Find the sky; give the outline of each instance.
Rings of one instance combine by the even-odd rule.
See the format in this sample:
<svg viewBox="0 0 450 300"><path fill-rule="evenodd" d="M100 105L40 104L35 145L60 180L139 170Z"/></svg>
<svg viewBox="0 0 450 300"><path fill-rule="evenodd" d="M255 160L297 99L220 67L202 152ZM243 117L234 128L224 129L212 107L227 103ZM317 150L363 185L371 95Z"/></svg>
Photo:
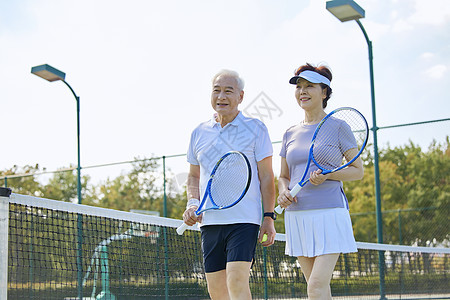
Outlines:
<svg viewBox="0 0 450 300"><path fill-rule="evenodd" d="M303 119L303 113L294 99L294 87L287 82L297 67L307 62L328 65L333 73L333 92L327 111L344 106L351 106L361 111L372 125L368 48L361 30L354 21L342 23L325 9L326 1L318 0L178 0L156 1L151 0L109 1L5 0L0 2L0 98L2 137L0 144L0 170L35 164L50 171L77 164L76 115L76 101L69 89L60 81L48 82L30 73L31 67L43 64L48 64L66 73L66 80L80 98L80 123L81 167L134 160L135 157L168 156L186 153L191 132L198 124L211 118L213 111L210 104L211 78L221 69L236 70L245 81L245 96L240 108L247 115L260 118L267 125L272 141L280 141L285 130ZM450 99L448 95L450 68L450 2L446 0L356 0L366 13L361 22L373 44L376 115L377 127L450 118ZM450 132L449 121L426 125L377 130L379 148L402 146L411 141L427 150L433 140L442 143ZM99 181L118 175L128 165L82 170ZM185 157L166 160L169 167L175 175L188 169ZM279 172L279 144L274 144L274 172Z"/></svg>

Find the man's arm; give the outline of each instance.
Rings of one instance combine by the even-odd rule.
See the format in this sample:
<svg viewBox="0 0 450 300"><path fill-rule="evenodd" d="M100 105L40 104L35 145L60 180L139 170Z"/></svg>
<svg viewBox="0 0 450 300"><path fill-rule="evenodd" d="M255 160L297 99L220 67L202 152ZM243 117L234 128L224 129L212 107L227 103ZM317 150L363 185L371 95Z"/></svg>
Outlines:
<svg viewBox="0 0 450 300"><path fill-rule="evenodd" d="M190 226L194 225L197 221L201 223L201 215L197 217L195 213L200 203L200 191L199 187L200 179L200 165L194 165L190 164L190 168L187 180L187 195L188 201L186 209L183 215L183 220L186 224Z"/></svg>
<svg viewBox="0 0 450 300"><path fill-rule="evenodd" d="M258 175L260 182L260 187L264 209L264 212L273 212L275 204L275 193L274 176L272 166L272 156L265 158L257 163L258 171ZM269 217L264 217L262 223L258 240L261 241L264 234L267 234L267 241L262 243L263 246L268 246L273 245L276 233L274 226L274 220Z"/></svg>

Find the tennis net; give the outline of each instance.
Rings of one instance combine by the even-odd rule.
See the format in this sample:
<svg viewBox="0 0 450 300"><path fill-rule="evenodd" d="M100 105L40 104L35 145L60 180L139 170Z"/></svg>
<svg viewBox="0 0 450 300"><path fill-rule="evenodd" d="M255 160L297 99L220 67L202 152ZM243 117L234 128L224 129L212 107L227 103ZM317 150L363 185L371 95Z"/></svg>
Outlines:
<svg viewBox="0 0 450 300"><path fill-rule="evenodd" d="M114 299L208 299L208 295L202 260L200 234L198 230L187 230L183 236L177 235L175 230L182 222L178 220L88 206L16 194L0 197L0 225L1 245L0 288L8 299L81 299ZM412 247L363 243L358 243L359 253L341 255L334 272L332 282L332 291L334 299L378 299L385 294L388 299L450 299L449 268L448 261L450 249L444 248ZM258 245L250 280L253 299L306 299L306 284L296 259L284 255L284 234L277 234L275 245L267 248ZM383 272L384 276L380 276L380 253L384 254Z"/></svg>

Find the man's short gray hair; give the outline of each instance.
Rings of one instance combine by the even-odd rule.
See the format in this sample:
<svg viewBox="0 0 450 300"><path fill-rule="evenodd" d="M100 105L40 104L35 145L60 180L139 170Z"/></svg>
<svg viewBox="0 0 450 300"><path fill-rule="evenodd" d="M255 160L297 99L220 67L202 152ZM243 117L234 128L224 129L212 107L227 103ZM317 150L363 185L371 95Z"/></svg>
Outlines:
<svg viewBox="0 0 450 300"><path fill-rule="evenodd" d="M225 69L223 69L220 71L213 77L212 81L213 85L215 81L219 76L229 76L235 78L237 82L237 85L238 89L242 91L244 89L244 85L245 85L244 81L239 75L236 71L229 70Z"/></svg>

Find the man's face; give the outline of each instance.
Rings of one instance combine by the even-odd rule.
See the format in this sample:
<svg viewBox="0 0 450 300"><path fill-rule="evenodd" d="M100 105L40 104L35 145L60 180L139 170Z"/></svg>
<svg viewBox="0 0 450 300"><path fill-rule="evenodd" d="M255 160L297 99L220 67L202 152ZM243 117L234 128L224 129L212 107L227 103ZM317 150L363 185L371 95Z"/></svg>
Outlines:
<svg viewBox="0 0 450 300"><path fill-rule="evenodd" d="M213 83L211 98L211 104L213 108L219 115L226 116L233 116L237 115L238 111L238 105L242 102L244 93L238 87L237 81L233 76L222 75L217 77Z"/></svg>

